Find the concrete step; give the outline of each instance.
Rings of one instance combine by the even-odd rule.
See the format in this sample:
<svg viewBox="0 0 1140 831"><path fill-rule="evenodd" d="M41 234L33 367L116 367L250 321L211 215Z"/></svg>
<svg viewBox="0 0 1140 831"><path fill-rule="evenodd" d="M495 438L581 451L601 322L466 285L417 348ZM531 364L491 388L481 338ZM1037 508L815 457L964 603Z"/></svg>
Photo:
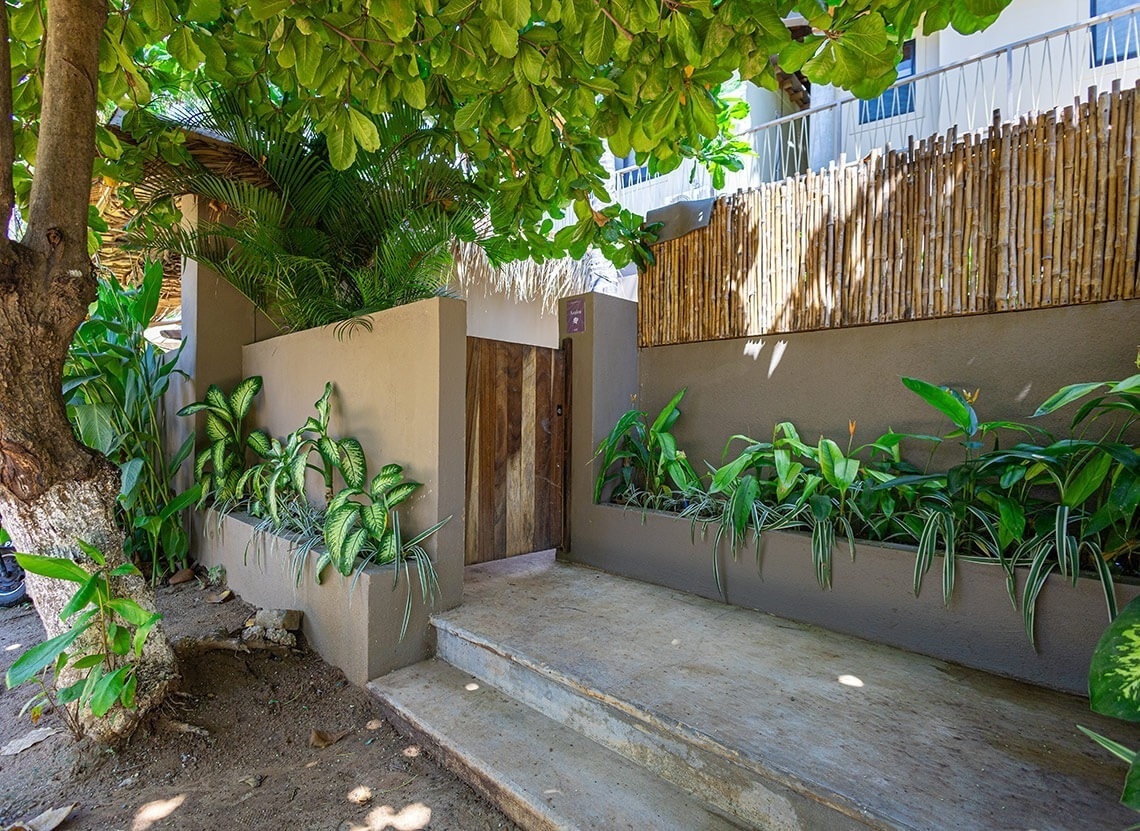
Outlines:
<svg viewBox="0 0 1140 831"><path fill-rule="evenodd" d="M468 781L522 827L535 831L622 830L729 831L740 828L638 765L623 758L440 660L431 660L390 674L368 684L390 720L403 732L422 744L450 769Z"/></svg>
<svg viewBox="0 0 1140 831"><path fill-rule="evenodd" d="M1077 731L1078 722L1133 747L1140 745L1140 729L1094 716L1084 700L807 626L587 569L524 557L467 569L464 606L436 617L439 656L472 676L653 772L747 826L769 829L1074 829L1126 827L1135 817L1118 803L1124 769Z"/></svg>
<svg viewBox="0 0 1140 831"><path fill-rule="evenodd" d="M573 677L528 655L513 651L511 645L489 641L447 619L436 619L438 658L621 756L640 765L697 798L705 799L746 826L778 831L810 828L831 831L894 827L866 814L857 802L832 793L819 794L787 771L751 764L734 749L680 721L592 687L587 679Z"/></svg>

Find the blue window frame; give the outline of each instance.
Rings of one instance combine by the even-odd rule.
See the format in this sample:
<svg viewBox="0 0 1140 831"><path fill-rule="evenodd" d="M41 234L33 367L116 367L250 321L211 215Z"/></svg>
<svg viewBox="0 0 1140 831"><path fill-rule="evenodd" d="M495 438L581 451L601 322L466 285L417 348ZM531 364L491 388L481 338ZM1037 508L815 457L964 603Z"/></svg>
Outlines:
<svg viewBox="0 0 1140 831"><path fill-rule="evenodd" d="M859 111L859 123L864 124L914 112L915 108L914 85L910 83L891 88L875 99L860 102ZM915 40L904 42L902 58L897 67L899 80L916 75ZM1098 0L1090 0L1094 3Z"/></svg>
<svg viewBox="0 0 1140 831"><path fill-rule="evenodd" d="M1101 66L1137 57L1138 47L1135 15L1126 15L1112 21L1095 25L1091 28L1092 45L1091 66ZM1090 0L1090 13L1093 17L1130 7L1137 0Z"/></svg>

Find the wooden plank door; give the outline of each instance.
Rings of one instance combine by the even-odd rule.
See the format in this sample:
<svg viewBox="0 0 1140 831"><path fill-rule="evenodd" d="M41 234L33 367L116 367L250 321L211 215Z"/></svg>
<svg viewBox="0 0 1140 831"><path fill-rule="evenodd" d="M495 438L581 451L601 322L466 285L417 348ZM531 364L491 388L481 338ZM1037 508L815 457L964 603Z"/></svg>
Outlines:
<svg viewBox="0 0 1140 831"><path fill-rule="evenodd" d="M561 546L564 520L564 478L569 416L566 392L566 356L563 350L468 337L467 354L466 564L472 564Z"/></svg>

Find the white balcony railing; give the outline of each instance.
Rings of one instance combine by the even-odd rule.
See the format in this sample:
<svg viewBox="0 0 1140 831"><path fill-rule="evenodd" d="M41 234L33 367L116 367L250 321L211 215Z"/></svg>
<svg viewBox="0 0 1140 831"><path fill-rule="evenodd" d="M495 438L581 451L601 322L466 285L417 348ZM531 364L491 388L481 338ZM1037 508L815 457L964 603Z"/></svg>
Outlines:
<svg viewBox="0 0 1140 831"><path fill-rule="evenodd" d="M911 138L920 139L955 128L958 136L988 128L999 110L1004 121L1069 105L1095 87L1106 92L1114 82L1130 85L1140 78L1140 5L1096 17L906 78L892 86L880 99L869 102L849 97L783 117L739 134L753 149L743 160L744 170L728 175L725 190L733 191L860 159L875 150L905 147ZM661 177L628 176L628 171L619 171L610 184L614 199L639 214L678 201L711 197L714 193L708 173L689 161L678 170Z"/></svg>

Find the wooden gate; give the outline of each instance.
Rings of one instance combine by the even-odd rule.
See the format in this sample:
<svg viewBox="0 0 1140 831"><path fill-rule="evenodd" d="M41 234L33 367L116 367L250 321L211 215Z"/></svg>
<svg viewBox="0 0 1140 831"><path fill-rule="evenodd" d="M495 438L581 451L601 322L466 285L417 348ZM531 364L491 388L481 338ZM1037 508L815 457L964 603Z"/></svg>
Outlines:
<svg viewBox="0 0 1140 831"><path fill-rule="evenodd" d="M466 542L465 563L472 564L557 547L563 543L565 474L568 436L567 351L470 337L467 341L467 377Z"/></svg>

